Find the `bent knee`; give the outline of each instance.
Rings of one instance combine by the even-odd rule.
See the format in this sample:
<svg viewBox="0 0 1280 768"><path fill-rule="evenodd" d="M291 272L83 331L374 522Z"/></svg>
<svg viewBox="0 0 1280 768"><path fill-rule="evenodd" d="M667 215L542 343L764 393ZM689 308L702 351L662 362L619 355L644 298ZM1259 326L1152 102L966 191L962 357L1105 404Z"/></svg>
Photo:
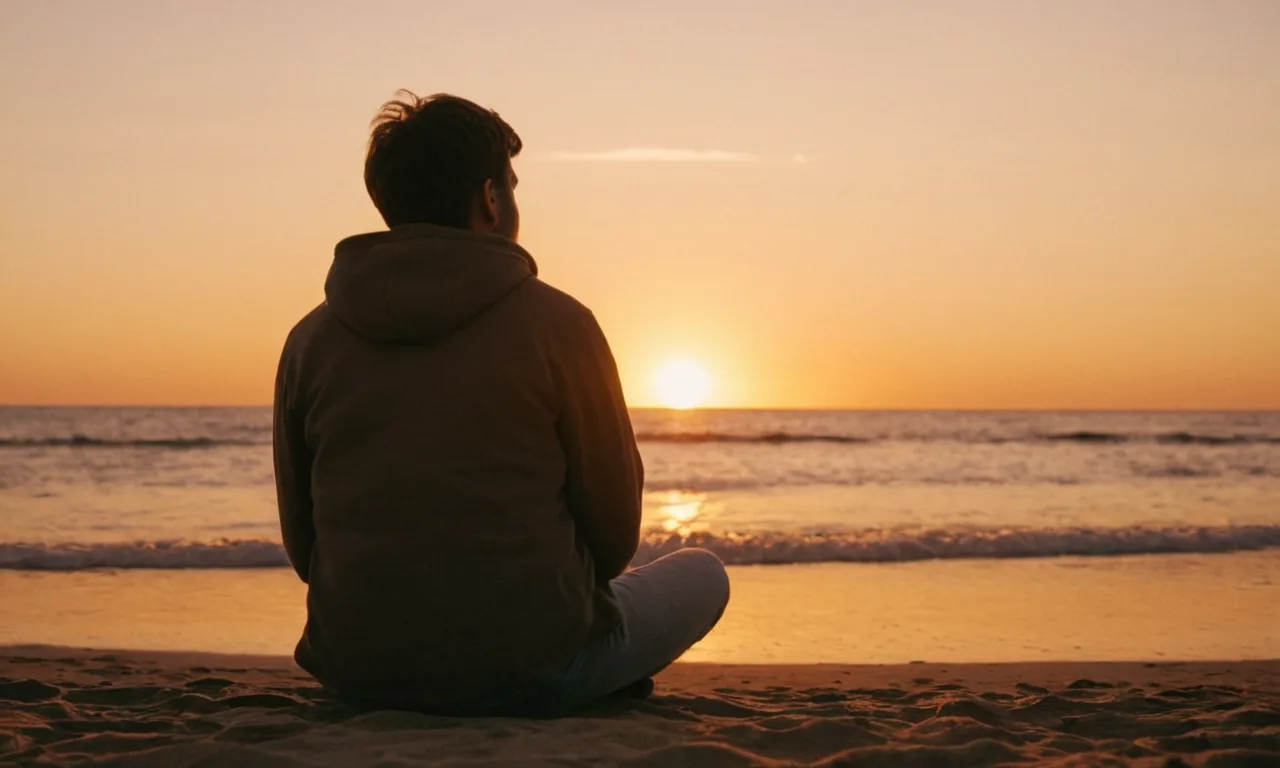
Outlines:
<svg viewBox="0 0 1280 768"><path fill-rule="evenodd" d="M695 571L690 580L713 601L721 611L728 604L730 593L730 584L727 570L719 557L709 550L698 548L688 548L677 552L672 556L679 556L689 564L690 569Z"/></svg>

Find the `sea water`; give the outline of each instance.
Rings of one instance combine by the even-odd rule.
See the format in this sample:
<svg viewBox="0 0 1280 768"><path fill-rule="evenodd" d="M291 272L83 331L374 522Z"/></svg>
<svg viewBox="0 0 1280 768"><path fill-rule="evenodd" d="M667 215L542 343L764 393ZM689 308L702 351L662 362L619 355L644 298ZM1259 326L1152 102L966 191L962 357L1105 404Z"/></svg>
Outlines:
<svg viewBox="0 0 1280 768"><path fill-rule="evenodd" d="M721 631L720 647L738 649L721 657L852 661L847 620L826 637L811 615L848 613L843 595L867 605L898 588L897 604L935 605L934 625L967 600L967 621L1002 592L990 584L1032 581L1045 587L1025 599L1063 600L1062 589L1094 592L1072 612L1088 619L1091 606L1166 603L1174 615L1193 582L1199 600L1223 603L1211 624L1243 638L1211 653L1280 655L1280 624L1265 606L1279 604L1280 540L1280 413L1078 413L636 410L632 416L646 468L643 539L635 565L683 546L707 546L729 564L771 566L742 572L737 582L764 584L736 597L740 619L755 611L754 632L788 609L778 590L793 592L792 607L809 615L803 636L789 629L806 653L760 654ZM0 642L108 642L132 638L145 645L288 652L273 634L295 634L302 594L279 543L270 444L269 408L9 408L0 411ZM147 607L186 597L206 607L216 603L238 617L231 639L182 635L172 607L158 613ZM129 637L93 635L105 600L145 612L153 625L131 613ZM245 616L282 617L265 646ZM1207 647L1164 644L1185 656L1211 654ZM959 656L1003 657L1007 648L981 654L965 642ZM884 646L896 644L890 621L878 637ZM1061 659L1072 649L1054 646L1043 652ZM1072 641L1085 659L1104 655ZM1156 636L1146 654L1166 653ZM873 596L859 591L868 583L883 584ZM783 605L758 603L765 592Z"/></svg>

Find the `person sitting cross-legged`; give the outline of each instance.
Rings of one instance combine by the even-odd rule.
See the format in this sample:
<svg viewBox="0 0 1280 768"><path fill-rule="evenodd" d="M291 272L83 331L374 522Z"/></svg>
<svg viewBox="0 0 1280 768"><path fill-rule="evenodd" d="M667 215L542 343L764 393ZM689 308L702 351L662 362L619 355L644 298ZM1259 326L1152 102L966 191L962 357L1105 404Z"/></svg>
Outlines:
<svg viewBox="0 0 1280 768"><path fill-rule="evenodd" d="M620 691L644 691L648 678L676 659L715 626L730 598L726 570L713 553L688 548L628 571L639 542L643 469L612 353L592 312L539 279L535 259L517 243L519 224L512 159L521 151L521 139L498 114L457 96L406 96L383 106L374 124L365 164L365 187L389 228L338 242L325 285L325 301L296 324L285 342L276 381L273 442L281 529L287 556L307 587L307 623L294 655L299 665L340 695L376 704L458 714L563 714Z"/></svg>

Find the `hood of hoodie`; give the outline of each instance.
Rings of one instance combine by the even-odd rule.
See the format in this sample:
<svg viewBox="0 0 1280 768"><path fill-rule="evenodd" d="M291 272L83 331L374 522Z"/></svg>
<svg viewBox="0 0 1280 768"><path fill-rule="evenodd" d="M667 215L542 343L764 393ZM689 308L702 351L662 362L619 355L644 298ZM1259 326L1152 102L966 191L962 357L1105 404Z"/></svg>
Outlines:
<svg viewBox="0 0 1280 768"><path fill-rule="evenodd" d="M363 337L377 341L422 342L444 337L490 307L519 285L538 274L534 259L515 242L496 235L423 224L397 226L391 230L353 236L338 243L325 286L327 303L338 320Z"/></svg>

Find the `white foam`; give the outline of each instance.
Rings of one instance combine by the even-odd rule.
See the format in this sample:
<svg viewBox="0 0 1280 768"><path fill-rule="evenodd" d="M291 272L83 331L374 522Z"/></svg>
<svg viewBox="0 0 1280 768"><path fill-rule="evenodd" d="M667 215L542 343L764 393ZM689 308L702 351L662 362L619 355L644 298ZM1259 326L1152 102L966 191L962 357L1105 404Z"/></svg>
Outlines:
<svg viewBox="0 0 1280 768"><path fill-rule="evenodd" d="M210 542L164 541L150 542L33 544L29 543L0 543L0 569L71 571L108 568L127 569L220 569L281 567L289 565L284 549L279 543L265 540L223 540Z"/></svg>
<svg viewBox="0 0 1280 768"><path fill-rule="evenodd" d="M1070 556L1109 556L1145 554L1233 552L1280 547L1280 526L1249 526L1093 529L1081 528L1041 530L1036 529L887 531L823 534L768 533L737 535L695 533L685 536L672 535L663 540L651 535L645 538L632 564L639 565L683 547L702 547L716 553L726 564L781 564L831 562L887 563L939 559L998 559Z"/></svg>
<svg viewBox="0 0 1280 768"><path fill-rule="evenodd" d="M996 559L1071 556L1106 556L1175 553L1219 553L1280 547L1280 526L1246 526L1094 529L1080 528L1044 530L1039 529L875 531L817 534L778 533L726 534L694 533L684 536L649 531L643 538L632 565L642 565L668 553L686 547L701 547L714 551L726 564L778 564L832 562L880 563L943 559ZM170 541L107 543L0 543L0 569L74 571L94 569L219 569L288 567L288 560L280 543L265 540L226 540L209 542Z"/></svg>

